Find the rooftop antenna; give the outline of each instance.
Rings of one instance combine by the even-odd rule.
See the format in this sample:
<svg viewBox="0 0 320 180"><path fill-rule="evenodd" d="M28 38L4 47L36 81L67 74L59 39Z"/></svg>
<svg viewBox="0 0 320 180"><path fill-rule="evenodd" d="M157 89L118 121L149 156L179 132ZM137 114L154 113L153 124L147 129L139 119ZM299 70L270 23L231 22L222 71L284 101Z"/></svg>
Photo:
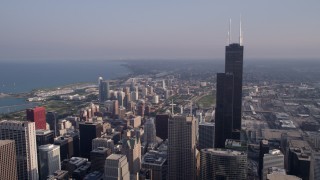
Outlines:
<svg viewBox="0 0 320 180"><path fill-rule="evenodd" d="M242 29L242 18L240 13L240 28L239 41L240 46L242 46L243 42Z"/></svg>
<svg viewBox="0 0 320 180"><path fill-rule="evenodd" d="M228 43L230 46L231 40L231 17L229 20L229 25L228 38Z"/></svg>
<svg viewBox="0 0 320 180"><path fill-rule="evenodd" d="M174 105L175 105L177 104L173 104L173 100L172 98L172 103L170 105L172 106L171 113L173 116L174 114Z"/></svg>

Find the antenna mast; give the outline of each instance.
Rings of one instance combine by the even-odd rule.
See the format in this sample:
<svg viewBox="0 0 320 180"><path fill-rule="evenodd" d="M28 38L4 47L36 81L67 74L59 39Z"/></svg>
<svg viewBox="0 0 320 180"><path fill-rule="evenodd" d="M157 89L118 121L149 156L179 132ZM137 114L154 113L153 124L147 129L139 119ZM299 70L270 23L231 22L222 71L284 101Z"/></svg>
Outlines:
<svg viewBox="0 0 320 180"><path fill-rule="evenodd" d="M229 25L228 38L228 45L230 45L231 41L231 17L229 21Z"/></svg>
<svg viewBox="0 0 320 180"><path fill-rule="evenodd" d="M242 18L240 14L240 28L239 41L240 46L242 46L243 42L242 29Z"/></svg>

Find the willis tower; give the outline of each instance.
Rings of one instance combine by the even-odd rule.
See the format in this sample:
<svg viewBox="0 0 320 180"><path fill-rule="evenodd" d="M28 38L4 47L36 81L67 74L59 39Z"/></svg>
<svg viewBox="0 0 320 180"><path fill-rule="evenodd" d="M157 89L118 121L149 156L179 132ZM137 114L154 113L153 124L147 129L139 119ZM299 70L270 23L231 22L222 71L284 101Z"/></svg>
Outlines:
<svg viewBox="0 0 320 180"><path fill-rule="evenodd" d="M225 148L225 139L231 139L240 140L241 122L242 112L241 114L242 100L242 89L243 67L243 54L244 48L242 44L241 19L240 22L240 30L239 43L231 43L231 20L230 20L228 36L228 45L226 46L225 61L225 73L218 73L217 76L216 106L215 121L215 148Z"/></svg>

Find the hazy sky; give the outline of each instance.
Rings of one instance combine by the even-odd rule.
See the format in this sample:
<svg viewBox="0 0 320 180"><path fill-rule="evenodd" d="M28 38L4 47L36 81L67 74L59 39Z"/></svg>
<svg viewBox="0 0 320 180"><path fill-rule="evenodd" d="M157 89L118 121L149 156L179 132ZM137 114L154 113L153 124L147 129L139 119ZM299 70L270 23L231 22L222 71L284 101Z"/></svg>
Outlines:
<svg viewBox="0 0 320 180"><path fill-rule="evenodd" d="M250 59L297 59L301 58L320 59L320 0L303 1L299 0L271 0L265 1L249 0L241 1L237 0L231 1L197 0L126 0L97 0L93 1L71 0L40 0L36 1L30 0L25 1L3 0L0 3L0 61L19 61L80 60L103 59L185 59L223 59L227 36L229 18L232 18L232 35L233 41L238 42L239 16L242 14L244 36L245 58Z"/></svg>

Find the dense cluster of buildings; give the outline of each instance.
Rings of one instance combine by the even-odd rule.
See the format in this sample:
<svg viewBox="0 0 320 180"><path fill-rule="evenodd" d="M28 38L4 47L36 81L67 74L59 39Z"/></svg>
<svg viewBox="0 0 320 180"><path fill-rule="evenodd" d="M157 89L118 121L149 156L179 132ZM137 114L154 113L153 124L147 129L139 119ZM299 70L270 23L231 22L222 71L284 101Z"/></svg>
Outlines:
<svg viewBox="0 0 320 180"><path fill-rule="evenodd" d="M216 74L216 108L206 109L192 103L208 93L194 90L207 87L209 83L200 80L198 84L188 85L187 81L182 81L178 83L179 75L156 74L152 79L146 75L132 78L121 84L99 77L97 93L98 99L80 109L77 114L59 119L56 112L46 112L45 107L37 107L26 110L26 121L6 120L0 120L0 179L46 179L50 180L63 179L111 180L116 179L127 180L131 179L148 180L182 180L235 179L239 180L254 179L270 180L283 179L320 179L320 157L319 124L315 121L306 120L310 115L320 104L313 105L307 104L300 108L294 119L287 113L279 110L284 107L288 111L299 105L298 103L275 99L275 93L266 87L265 92L257 87L243 89L243 51L241 31L239 43L229 43L226 47L225 72ZM276 105L285 101L285 106Z"/></svg>

